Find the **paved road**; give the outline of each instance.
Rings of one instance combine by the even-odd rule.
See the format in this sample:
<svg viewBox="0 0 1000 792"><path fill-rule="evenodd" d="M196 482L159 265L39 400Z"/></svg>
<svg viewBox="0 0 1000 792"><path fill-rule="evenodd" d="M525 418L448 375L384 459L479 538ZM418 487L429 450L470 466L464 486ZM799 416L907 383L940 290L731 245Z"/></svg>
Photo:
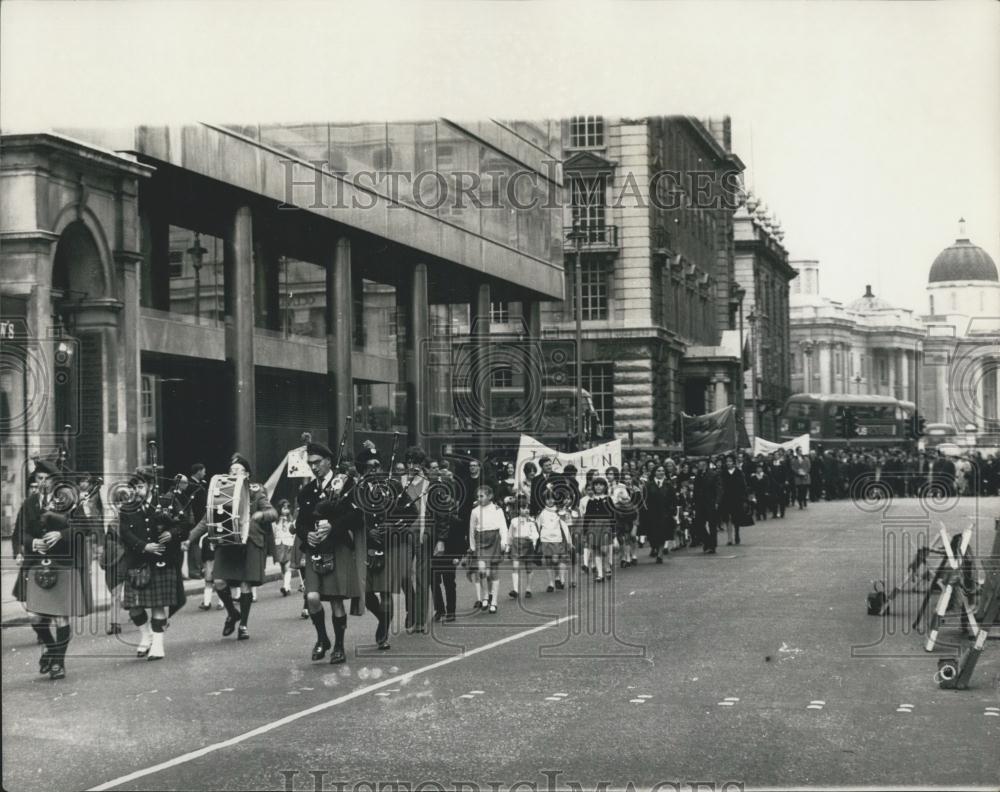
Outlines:
<svg viewBox="0 0 1000 792"><path fill-rule="evenodd" d="M165 662L152 664L133 658L134 631L115 643L98 624L71 644L67 678L59 683L34 675L38 652L26 627L3 631L3 780L6 790L73 790L107 784L122 789L315 789L315 772L327 790L339 782L477 783L527 781L556 786L672 782L743 782L747 787L821 785L997 787L1000 781L1000 647L991 642L969 691L943 691L933 682L936 658L921 651L921 636L905 631L906 614L885 620L865 615L863 602L872 578L882 576L884 547L896 547L895 567L910 559L902 538L929 528L914 500L867 513L847 503L821 503L745 530L743 543L710 556L683 550L658 567L644 557L638 567L617 572L609 584L547 595L539 585L527 609L505 601L498 616L466 614L453 624L436 625L433 636L395 635L390 653L372 651L373 619L350 619L347 665L310 664L311 626L298 619L299 599L279 597L276 583L266 586L252 616L249 643L220 638L222 614L187 608L172 621ZM1000 501L980 501L979 544L991 546ZM940 516L953 531L961 528L975 503L964 501ZM462 586L459 603L472 604L471 588Z"/></svg>

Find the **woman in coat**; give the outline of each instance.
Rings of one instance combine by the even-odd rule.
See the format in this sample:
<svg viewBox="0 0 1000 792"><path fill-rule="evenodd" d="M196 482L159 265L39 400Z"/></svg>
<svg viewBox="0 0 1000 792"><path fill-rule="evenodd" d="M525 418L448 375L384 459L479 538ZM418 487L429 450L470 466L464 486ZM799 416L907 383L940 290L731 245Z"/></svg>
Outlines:
<svg viewBox="0 0 1000 792"><path fill-rule="evenodd" d="M657 564L663 564L662 555L670 553L665 547L665 543L673 539L675 531L675 515L677 504L676 494L673 483L667 478L664 466L660 465L655 468L653 477L646 484L644 488L640 513L640 532L646 535Z"/></svg>

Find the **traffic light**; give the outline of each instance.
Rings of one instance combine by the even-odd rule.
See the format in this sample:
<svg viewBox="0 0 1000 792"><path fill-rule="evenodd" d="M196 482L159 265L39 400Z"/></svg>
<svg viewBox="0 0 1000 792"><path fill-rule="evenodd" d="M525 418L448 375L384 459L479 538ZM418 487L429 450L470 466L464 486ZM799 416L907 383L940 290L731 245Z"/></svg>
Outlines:
<svg viewBox="0 0 1000 792"><path fill-rule="evenodd" d="M845 433L843 436L848 439L855 437L857 428L856 417L852 409L850 408L846 408L844 416L844 423Z"/></svg>
<svg viewBox="0 0 1000 792"><path fill-rule="evenodd" d="M847 425L846 420L846 411L842 408L835 414L835 436L841 438L847 437L846 432Z"/></svg>
<svg viewBox="0 0 1000 792"><path fill-rule="evenodd" d="M915 440L916 439L924 436L926 427L926 420L922 415L916 414L914 436Z"/></svg>

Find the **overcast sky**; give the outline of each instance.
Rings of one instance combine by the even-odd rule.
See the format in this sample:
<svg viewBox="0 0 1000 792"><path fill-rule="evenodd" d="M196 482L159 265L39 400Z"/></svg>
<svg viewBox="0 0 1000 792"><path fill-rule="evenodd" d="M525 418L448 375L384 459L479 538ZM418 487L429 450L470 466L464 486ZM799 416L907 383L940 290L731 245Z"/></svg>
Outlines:
<svg viewBox="0 0 1000 792"><path fill-rule="evenodd" d="M0 125L5 131L35 126L193 120L310 120L450 117L559 117L586 111L611 115L730 114L734 124L734 148L748 166L747 180L783 222L791 256L820 259L823 292L836 299L851 300L868 284L893 303L924 310L926 276L935 255L956 238L958 216L966 217L970 237L1000 263L1000 4L989 2L913 3L490 3L428 2L354 5L307 3L46 3L17 1L0 4Z"/></svg>

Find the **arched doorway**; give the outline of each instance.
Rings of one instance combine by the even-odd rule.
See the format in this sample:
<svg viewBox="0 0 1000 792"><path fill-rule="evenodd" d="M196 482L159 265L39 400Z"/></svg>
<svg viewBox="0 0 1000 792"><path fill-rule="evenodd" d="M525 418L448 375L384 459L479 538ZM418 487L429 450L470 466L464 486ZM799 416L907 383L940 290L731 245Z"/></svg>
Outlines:
<svg viewBox="0 0 1000 792"><path fill-rule="evenodd" d="M79 320L83 312L107 295L105 272L100 251L92 233L83 221L77 220L66 226L57 242L52 271L52 312L63 331L63 337L55 341L54 403L56 432L64 439L64 427L69 426L68 439L69 463L76 470L86 470L99 475L104 474L104 342L102 330Z"/></svg>

